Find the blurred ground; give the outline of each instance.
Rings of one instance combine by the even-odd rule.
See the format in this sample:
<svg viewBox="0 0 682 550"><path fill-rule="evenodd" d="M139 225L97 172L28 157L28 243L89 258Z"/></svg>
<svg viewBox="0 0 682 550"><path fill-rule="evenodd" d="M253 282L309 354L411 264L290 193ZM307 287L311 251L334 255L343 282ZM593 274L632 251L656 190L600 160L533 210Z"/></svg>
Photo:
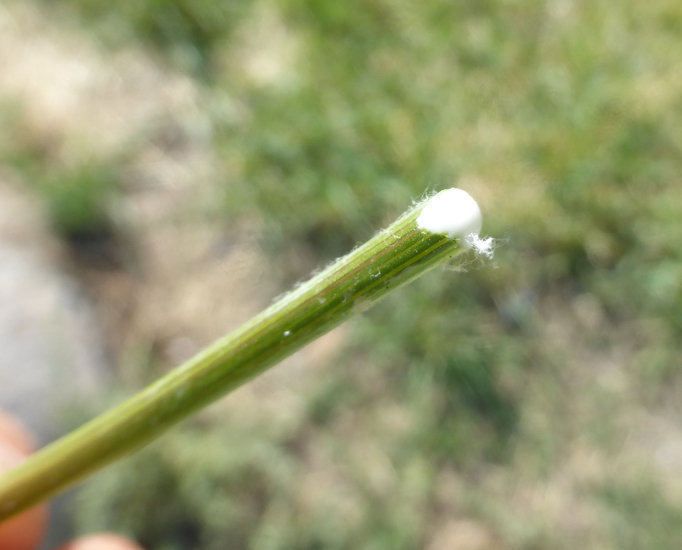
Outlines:
<svg viewBox="0 0 682 550"><path fill-rule="evenodd" d="M5 410L19 416L41 442L45 443L58 435L61 427L53 420L80 401L82 406L95 398L108 381L106 363L100 335L95 327L94 316L85 297L79 291L77 285L61 272L54 261L57 244L46 227L39 210L23 193L6 182L0 181L0 302L4 305L0 311L0 346L4 352L0 366L0 402Z"/></svg>
<svg viewBox="0 0 682 550"><path fill-rule="evenodd" d="M117 387L108 389L102 407L139 387L255 313L291 284L367 237L427 189L457 184L471 192L483 206L487 232L501 238L495 261L460 272L436 272L195 418L143 452L85 483L71 512L75 530L108 529L131 534L149 548L278 548L605 548L677 548L682 542L682 421L679 414L682 314L681 173L682 113L682 8L672 1L621 4L544 1L434 2L420 7L400 0L325 4L302 0L168 3L124 1L111 8L84 0L6 3L0 9L0 177L41 215L18 216L5 193L0 198L26 233L47 222L53 231L36 250L45 263L33 270L86 296L100 337L77 334L63 340L110 358ZM3 309L27 315L23 299ZM2 288L6 300L29 292Z"/></svg>

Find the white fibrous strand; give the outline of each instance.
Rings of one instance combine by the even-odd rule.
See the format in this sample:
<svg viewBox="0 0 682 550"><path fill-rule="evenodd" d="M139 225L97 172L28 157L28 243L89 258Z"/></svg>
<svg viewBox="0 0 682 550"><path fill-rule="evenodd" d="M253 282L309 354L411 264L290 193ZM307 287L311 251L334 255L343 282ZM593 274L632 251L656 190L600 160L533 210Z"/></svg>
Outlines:
<svg viewBox="0 0 682 550"><path fill-rule="evenodd" d="M481 238L477 233L470 233L465 239L465 243L468 247L473 249L478 255L484 256L490 259L494 259L495 239L492 237Z"/></svg>

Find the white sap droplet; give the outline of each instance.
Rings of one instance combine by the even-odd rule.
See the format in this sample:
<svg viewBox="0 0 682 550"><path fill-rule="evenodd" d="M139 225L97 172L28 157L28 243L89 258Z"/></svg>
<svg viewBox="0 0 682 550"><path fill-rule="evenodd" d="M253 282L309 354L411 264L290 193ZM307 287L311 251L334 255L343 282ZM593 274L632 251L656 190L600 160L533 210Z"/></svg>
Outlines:
<svg viewBox="0 0 682 550"><path fill-rule="evenodd" d="M287 337L290 336L291 332L292 331L287 330L283 333L283 337Z"/></svg>
<svg viewBox="0 0 682 550"><path fill-rule="evenodd" d="M427 200L417 220L418 228L437 234L445 234L452 238L464 238L472 233L477 235L481 231L482 219L481 211L477 203L466 191L456 188L452 188L443 191Z"/></svg>

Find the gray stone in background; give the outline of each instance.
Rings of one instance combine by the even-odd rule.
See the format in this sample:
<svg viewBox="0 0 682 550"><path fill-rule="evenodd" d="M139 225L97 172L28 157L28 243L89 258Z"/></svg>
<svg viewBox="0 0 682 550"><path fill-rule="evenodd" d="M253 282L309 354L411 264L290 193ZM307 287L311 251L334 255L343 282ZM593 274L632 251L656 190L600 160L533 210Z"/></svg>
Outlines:
<svg viewBox="0 0 682 550"><path fill-rule="evenodd" d="M33 431L41 444L61 433L65 413L75 406L88 403L100 392L107 379L103 349L95 320L87 301L75 282L60 269L56 245L46 229L41 213L29 196L3 181L0 175L0 407L16 415Z"/></svg>
<svg viewBox="0 0 682 550"><path fill-rule="evenodd" d="M18 416L43 443L60 431L60 420L69 406L85 401L96 393L103 381L103 357L95 324L86 302L73 283L54 266L31 250L17 249L0 237L0 407Z"/></svg>

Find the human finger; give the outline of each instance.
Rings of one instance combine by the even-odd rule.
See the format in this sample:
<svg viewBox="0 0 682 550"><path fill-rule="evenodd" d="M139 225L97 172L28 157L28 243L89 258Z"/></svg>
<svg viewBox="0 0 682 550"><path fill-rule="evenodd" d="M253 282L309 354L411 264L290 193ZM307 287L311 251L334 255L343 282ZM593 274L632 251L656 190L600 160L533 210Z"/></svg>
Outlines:
<svg viewBox="0 0 682 550"><path fill-rule="evenodd" d="M106 533L84 536L61 547L57 550L144 550L140 546L126 538L119 535Z"/></svg>
<svg viewBox="0 0 682 550"><path fill-rule="evenodd" d="M43 504L34 507L18 515L0 523L0 550L35 550L44 536L47 520L47 506ZM7 413L0 411L0 474L22 462L35 448L32 438L27 429Z"/></svg>

